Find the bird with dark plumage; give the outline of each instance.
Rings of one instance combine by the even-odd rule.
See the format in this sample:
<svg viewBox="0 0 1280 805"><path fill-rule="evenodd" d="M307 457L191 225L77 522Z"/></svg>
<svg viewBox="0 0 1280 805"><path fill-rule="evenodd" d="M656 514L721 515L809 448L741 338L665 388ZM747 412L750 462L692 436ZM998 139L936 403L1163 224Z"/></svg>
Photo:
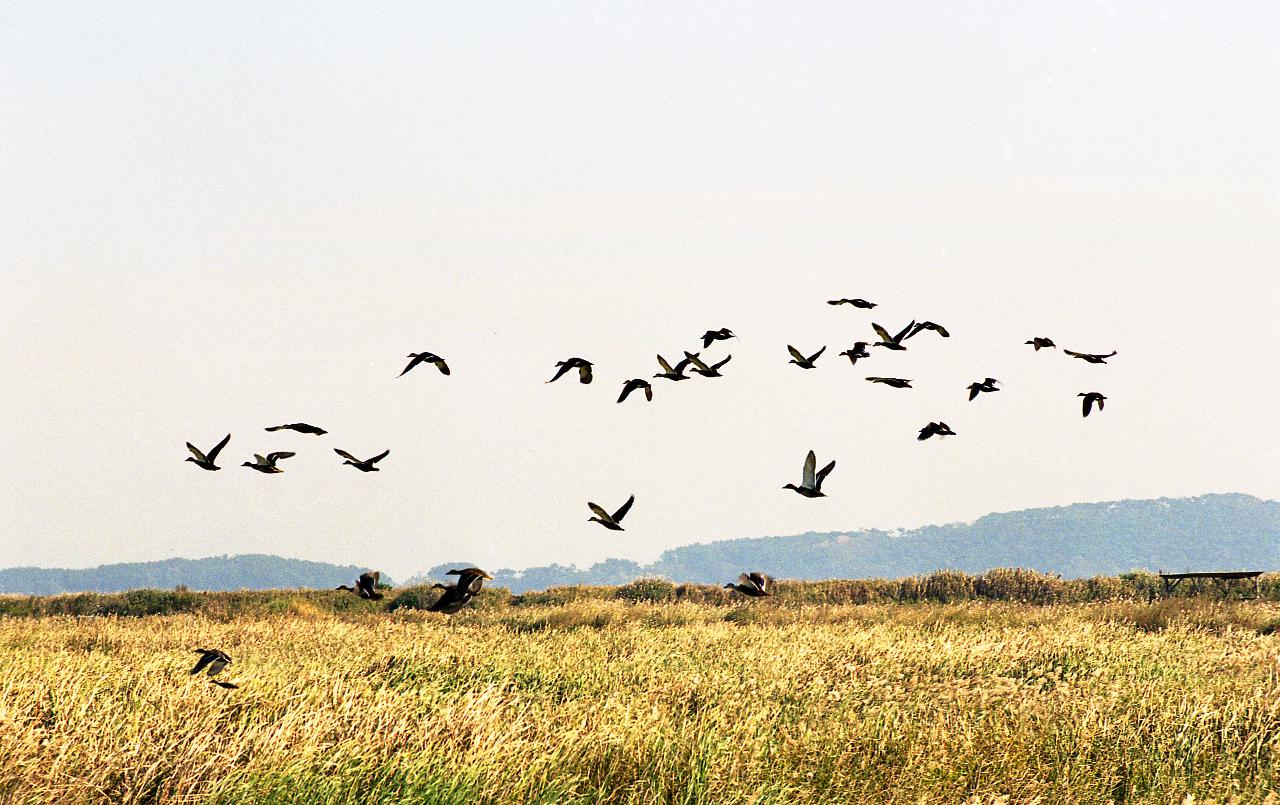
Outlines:
<svg viewBox="0 0 1280 805"><path fill-rule="evenodd" d="M1049 338L1035 337L1033 339L1023 343L1029 345L1033 345L1035 351L1038 351L1042 348L1056 348L1056 344Z"/></svg>
<svg viewBox="0 0 1280 805"><path fill-rule="evenodd" d="M804 369L810 369L815 368L815 361L825 352L826 346L822 347L819 351L810 356L806 357L791 345L787 345L788 351L793 358L787 362L792 363Z"/></svg>
<svg viewBox="0 0 1280 805"><path fill-rule="evenodd" d="M860 298L841 298L843 299L830 300L826 303L835 306L848 304L861 309L872 309L876 307L876 304Z"/></svg>
<svg viewBox="0 0 1280 805"><path fill-rule="evenodd" d="M1104 406L1104 402L1107 398L1100 393L1096 392L1089 392L1087 393L1080 393L1076 396L1084 398L1082 404L1083 417L1089 417L1092 407L1095 403L1099 411L1103 410Z"/></svg>
<svg viewBox="0 0 1280 805"><path fill-rule="evenodd" d="M198 648L193 651L201 656L189 673L194 676L204 670L210 677L216 676L228 665L232 663L231 658L221 650L215 649Z"/></svg>
<svg viewBox="0 0 1280 805"><path fill-rule="evenodd" d="M930 321L924 321L915 325L909 334L904 338L909 338L923 331L928 330L936 332L942 337L946 338L950 337L949 332L942 326Z"/></svg>
<svg viewBox="0 0 1280 805"><path fill-rule="evenodd" d="M764 597L772 595L774 590L774 580L768 575L757 572L741 573L736 583L724 584L725 589L732 589L744 595L751 597Z"/></svg>
<svg viewBox="0 0 1280 805"><path fill-rule="evenodd" d="M711 344L715 341L725 340L736 337L734 333L727 328L722 328L718 330L709 330L705 332L702 338L704 349L709 348Z"/></svg>
<svg viewBox="0 0 1280 805"><path fill-rule="evenodd" d="M433 364L443 375L450 375L450 369L444 359L430 352L422 352L420 353L411 353L406 356L411 359L402 371L398 377L402 376L418 365L425 362Z"/></svg>
<svg viewBox="0 0 1280 805"><path fill-rule="evenodd" d="M858 359L870 357L870 353L866 351L867 342L863 341L857 341L851 349L838 353L839 355L848 357L852 365L856 365Z"/></svg>
<svg viewBox="0 0 1280 805"><path fill-rule="evenodd" d="M268 427L264 431L273 432L283 430L290 430L304 434L319 435L325 435L327 431L315 426L305 423L293 423L283 425Z"/></svg>
<svg viewBox="0 0 1280 805"><path fill-rule="evenodd" d="M458 575L458 581L453 585L434 584L433 587L443 591L440 598L428 607L428 611L453 614L459 611L481 591L484 580L492 580L492 576L477 567L450 570L445 575Z"/></svg>
<svg viewBox="0 0 1280 805"><path fill-rule="evenodd" d="M340 585L334 589L349 591L357 594L360 598L368 600L381 600L384 596L376 590L380 577L380 571L363 572L358 578L355 587Z"/></svg>
<svg viewBox="0 0 1280 805"><path fill-rule="evenodd" d="M560 361L555 364L558 368L556 373L547 383L554 382L572 369L577 369L579 373L580 384L590 384L593 378L592 373L592 368L593 364L587 360L575 357L572 357L564 361Z"/></svg>
<svg viewBox="0 0 1280 805"><path fill-rule="evenodd" d="M783 489L790 489L805 497L811 498L824 497L825 493L820 490L824 480L835 467L836 462L833 460L819 471L815 472L816 464L816 454L812 450L808 453L803 467L802 484L798 487L793 484L784 485Z"/></svg>
<svg viewBox="0 0 1280 805"><path fill-rule="evenodd" d="M913 319L909 324L896 334L891 336L883 326L873 322L871 326L881 340L872 346L884 347L890 350L903 351L907 349L901 342L907 338L917 323Z"/></svg>
<svg viewBox="0 0 1280 805"><path fill-rule="evenodd" d="M686 368L690 365L690 359L687 357L676 364L674 370L663 356L659 354L656 356L659 364L663 371L654 375L654 378L660 378L675 381L690 379L684 372Z"/></svg>
<svg viewBox="0 0 1280 805"><path fill-rule="evenodd" d="M335 448L334 452L345 459L344 465L350 464L362 472L377 472L381 470L373 465L385 458L390 453L389 449L375 456L365 460L358 459L347 451Z"/></svg>
<svg viewBox="0 0 1280 805"><path fill-rule="evenodd" d="M996 392L1000 390L996 385L999 381L994 378L988 377L983 380L984 381L971 383L968 387L969 395L968 400L972 401L981 393L987 393Z"/></svg>
<svg viewBox="0 0 1280 805"><path fill-rule="evenodd" d="M941 437L957 435L945 422L931 422L919 431L918 440L922 441L926 440L935 435Z"/></svg>
<svg viewBox="0 0 1280 805"><path fill-rule="evenodd" d="M1064 348L1063 353L1069 356L1080 359L1093 364L1106 364L1106 359L1114 356L1119 353L1114 351L1108 354L1094 354L1075 352Z"/></svg>
<svg viewBox="0 0 1280 805"><path fill-rule="evenodd" d="M295 452L286 452L285 451L268 453L265 457L259 454L254 454L255 462L243 462L241 466L249 467L265 474L272 474L284 472L283 468L277 466L277 461L295 456Z"/></svg>
<svg viewBox="0 0 1280 805"><path fill-rule="evenodd" d="M912 379L906 379L890 377L881 377L869 376L865 378L868 382L884 384L894 388L913 388L911 385Z"/></svg>
<svg viewBox="0 0 1280 805"><path fill-rule="evenodd" d="M719 362L710 366L701 360L698 354L690 353L686 351L684 354L686 359L694 368L691 370L704 377L722 377L719 370L731 360L732 356L731 354Z"/></svg>
<svg viewBox="0 0 1280 805"><path fill-rule="evenodd" d="M217 456L230 440L232 434L227 434L219 443L206 454L187 441L186 446L193 455L184 460L195 464L199 467L209 471L216 471L222 469L215 464Z"/></svg>
<svg viewBox="0 0 1280 805"><path fill-rule="evenodd" d="M643 389L645 397L647 401L652 401L653 395L652 387L649 381L642 379L633 379L624 382L624 386L620 396L616 402L621 403L635 390Z"/></svg>
<svg viewBox="0 0 1280 805"><path fill-rule="evenodd" d="M627 501L614 513L610 514L596 503L588 502L588 506L595 516L588 518L588 522L597 522L609 530L621 531L625 530L619 523L629 511L635 500L635 496L631 495Z"/></svg>

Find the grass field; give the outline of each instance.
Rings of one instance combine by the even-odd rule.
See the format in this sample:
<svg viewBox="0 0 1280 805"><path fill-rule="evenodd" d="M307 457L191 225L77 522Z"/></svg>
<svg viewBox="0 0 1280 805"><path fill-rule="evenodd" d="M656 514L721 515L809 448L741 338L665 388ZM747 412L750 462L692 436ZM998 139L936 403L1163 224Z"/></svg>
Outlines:
<svg viewBox="0 0 1280 805"><path fill-rule="evenodd" d="M1280 605L1269 602L1217 602L1203 599L1046 605L999 603L830 605L655 603L584 599L563 604L474 609L452 618L407 609L330 611L301 596L281 612L226 618L199 613L142 617L0 617L0 803L405 803L533 803L960 802L1099 802L1262 801L1276 788L1280 715ZM220 647L235 659L222 676L242 688L226 691L189 674L197 646Z"/></svg>

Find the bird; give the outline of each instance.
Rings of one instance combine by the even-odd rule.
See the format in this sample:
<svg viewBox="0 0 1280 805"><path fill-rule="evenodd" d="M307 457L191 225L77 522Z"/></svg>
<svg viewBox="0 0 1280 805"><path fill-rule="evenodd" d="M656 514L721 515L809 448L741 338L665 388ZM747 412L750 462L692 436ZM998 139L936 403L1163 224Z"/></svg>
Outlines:
<svg viewBox="0 0 1280 805"><path fill-rule="evenodd" d="M848 304L861 309L873 309L878 305L861 298L841 298L843 299L829 300L827 303L834 306Z"/></svg>
<svg viewBox="0 0 1280 805"><path fill-rule="evenodd" d="M1083 417L1089 417L1092 405L1096 403L1097 408L1100 412L1104 407L1104 402L1107 398L1100 393L1096 392L1091 392L1087 393L1079 393L1077 396L1085 398L1082 401Z"/></svg>
<svg viewBox="0 0 1280 805"><path fill-rule="evenodd" d="M768 575L757 572L741 573L736 584L732 583L724 585L726 589L732 589L750 597L763 597L772 595L774 591L774 580Z"/></svg>
<svg viewBox="0 0 1280 805"><path fill-rule="evenodd" d="M232 663L231 658L220 650L216 649L196 648L194 652L202 655L189 673L194 676L204 670L210 677L217 676L227 665Z"/></svg>
<svg viewBox="0 0 1280 805"><path fill-rule="evenodd" d="M327 431L318 427L305 423L292 423L283 425L264 428L267 432L272 432L286 429L305 434L321 435L325 435Z"/></svg>
<svg viewBox="0 0 1280 805"><path fill-rule="evenodd" d="M358 578L355 587L340 585L334 589L347 591L356 593L360 598L368 600L381 600L384 596L376 590L380 577L380 571L363 572Z"/></svg>
<svg viewBox="0 0 1280 805"><path fill-rule="evenodd" d="M719 362L709 366L701 360L698 354L690 353L686 351L684 354L687 361L692 364L694 372L705 377L722 377L719 369L728 363L731 359L732 355L728 356Z"/></svg>
<svg viewBox="0 0 1280 805"><path fill-rule="evenodd" d="M736 337L734 333L727 328L722 328L718 330L708 330L702 337L704 349L709 348L712 342Z"/></svg>
<svg viewBox="0 0 1280 805"><path fill-rule="evenodd" d="M816 456L812 449L807 455L803 469L802 484L798 487L792 484L784 485L783 489L789 489L809 498L825 497L825 494L821 490L822 483L826 476L834 469L836 462L833 460L815 474Z"/></svg>
<svg viewBox="0 0 1280 805"><path fill-rule="evenodd" d="M185 459L185 461L192 462L203 469L211 471L216 471L222 469L215 464L217 456L230 440L232 434L227 434L219 443L206 454L201 451L189 442L185 445L194 456Z"/></svg>
<svg viewBox="0 0 1280 805"><path fill-rule="evenodd" d="M864 379L871 382L884 384L894 388L913 388L911 385L912 380L899 378L887 377L881 377L869 376Z"/></svg>
<svg viewBox="0 0 1280 805"><path fill-rule="evenodd" d="M460 579L454 584L448 586L436 582L432 587L444 590L441 596L427 610L447 614L454 614L459 611L481 591L484 580L492 580L492 576L477 567L449 570L445 575L457 575Z"/></svg>
<svg viewBox="0 0 1280 805"><path fill-rule="evenodd" d="M918 440L922 441L926 440L935 435L942 437L956 435L954 431L944 422L931 422L919 431Z"/></svg>
<svg viewBox="0 0 1280 805"><path fill-rule="evenodd" d="M887 330L882 326L873 322L872 327L881 340L873 345L880 346L892 350L902 351L907 349L900 343L905 339L915 326L916 322L913 319L909 324L895 335L890 336Z"/></svg>
<svg viewBox="0 0 1280 805"><path fill-rule="evenodd" d="M397 377L402 376L421 363L428 362L434 364L439 371L445 375L450 375L450 369L443 358L430 352L422 352L420 353L411 353L406 356L411 360Z"/></svg>
<svg viewBox="0 0 1280 805"><path fill-rule="evenodd" d="M609 530L620 531L626 530L619 523L627 515L635 500L634 493L620 508L611 515L604 509L594 502L588 502L588 507L596 516L588 518L588 522L597 522Z"/></svg>
<svg viewBox="0 0 1280 805"><path fill-rule="evenodd" d="M863 341L857 341L851 349L839 353L839 355L848 357L852 365L856 365L857 360L861 358L870 358L870 353L866 352L867 342Z"/></svg>
<svg viewBox="0 0 1280 805"><path fill-rule="evenodd" d="M815 368L814 361L825 351L826 346L822 347L819 351L808 357L806 357L791 345L787 345L787 348L792 357L789 363L793 363L804 369L810 369Z"/></svg>
<svg viewBox="0 0 1280 805"><path fill-rule="evenodd" d="M350 464L362 472L376 472L381 470L373 465L385 458L390 453L389 449L371 458L364 460L360 460L356 458L351 454L341 449L336 449L333 451L345 459L343 465Z"/></svg>
<svg viewBox="0 0 1280 805"><path fill-rule="evenodd" d="M929 321L924 321L917 324L905 338L909 338L925 330L929 330L937 332L941 337L948 338L950 334L944 327L933 322Z"/></svg>
<svg viewBox="0 0 1280 805"><path fill-rule="evenodd" d="M652 401L653 395L652 387L649 381L642 379L634 379L625 381L622 393L616 402L622 403L632 392L642 388L647 401Z"/></svg>
<svg viewBox="0 0 1280 805"><path fill-rule="evenodd" d="M690 378L683 373L691 361L688 357L677 363L674 370L664 357L658 353L657 360L663 370L662 372L654 375L654 378L662 378L674 381L680 381Z"/></svg>
<svg viewBox="0 0 1280 805"><path fill-rule="evenodd" d="M592 368L593 364L587 360L575 357L572 357L564 361L560 361L556 363L558 370L551 380L546 382L550 383L555 381L572 369L577 369L579 373L579 379L582 384L590 384L592 381Z"/></svg>
<svg viewBox="0 0 1280 805"><path fill-rule="evenodd" d="M1072 357L1080 359L1093 364L1106 364L1106 359L1114 356L1119 353L1115 351L1108 354L1092 354L1075 352L1064 348L1063 353Z"/></svg>
<svg viewBox="0 0 1280 805"><path fill-rule="evenodd" d="M980 393L989 392L996 392L1001 390L995 386L999 382L995 378L987 377L983 381L971 383L968 387L970 401L974 400Z"/></svg>
<svg viewBox="0 0 1280 805"><path fill-rule="evenodd" d="M277 466L277 461L295 456L295 452L273 452L263 456L258 454L254 454L255 462L243 462L241 466L249 467L263 473L268 474L280 473L285 470Z"/></svg>
<svg viewBox="0 0 1280 805"><path fill-rule="evenodd" d="M1033 337L1033 339L1025 342L1024 343L1028 345L1033 345L1035 351L1038 351L1042 348L1056 348L1056 344L1051 339L1042 337Z"/></svg>
<svg viewBox="0 0 1280 805"><path fill-rule="evenodd" d="M237 689L240 687L238 685L233 683L215 679L210 679L211 683L225 689Z"/></svg>

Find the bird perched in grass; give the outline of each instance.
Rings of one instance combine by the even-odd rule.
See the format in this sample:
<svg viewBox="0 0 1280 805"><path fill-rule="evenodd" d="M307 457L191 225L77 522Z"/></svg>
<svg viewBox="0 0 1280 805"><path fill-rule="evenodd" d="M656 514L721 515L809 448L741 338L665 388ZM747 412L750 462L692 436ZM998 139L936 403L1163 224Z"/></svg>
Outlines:
<svg viewBox="0 0 1280 805"><path fill-rule="evenodd" d="M1082 417L1089 417L1092 407L1095 403L1099 411L1103 410L1104 406L1104 402L1107 398L1100 393L1096 392L1089 392L1087 393L1080 393L1076 396L1084 398L1082 401Z"/></svg>
<svg viewBox="0 0 1280 805"><path fill-rule="evenodd" d="M834 468L836 463L834 459L819 471L815 472L816 464L816 453L812 450L808 453L803 467L802 484L798 487L793 484L784 485L783 489L790 489L805 497L812 498L823 497L826 495L821 491L822 483Z"/></svg>
<svg viewBox="0 0 1280 805"><path fill-rule="evenodd" d="M741 573L736 583L725 584L725 588L735 590L744 595L751 597L764 597L772 595L774 591L774 580L768 575L757 572Z"/></svg>
<svg viewBox="0 0 1280 805"><path fill-rule="evenodd" d="M381 470L374 465L389 455L389 449L373 457L363 460L358 459L347 451L335 448L334 452L345 459L344 465L350 464L362 472L377 472Z"/></svg>
<svg viewBox="0 0 1280 805"><path fill-rule="evenodd" d="M788 351L793 358L788 363L793 363L804 369L810 369L815 368L815 361L825 352L826 346L823 347L815 353L807 357L801 353L793 346L787 345Z"/></svg>
<svg viewBox="0 0 1280 805"><path fill-rule="evenodd" d="M406 356L411 359L402 371L398 377L402 376L420 364L425 362L433 364L444 375L450 375L450 369L445 360L439 356L429 352L423 352L419 353L411 353Z"/></svg>
<svg viewBox="0 0 1280 805"><path fill-rule="evenodd" d="M214 447L207 454L201 451L189 442L186 443L187 448L193 455L184 460L195 464L199 467L209 471L216 471L222 469L215 464L217 456L230 440L232 434L228 434Z"/></svg>
<svg viewBox="0 0 1280 805"><path fill-rule="evenodd" d="M588 518L588 522L597 522L609 530L621 531L625 530L619 523L629 511L635 500L635 496L631 495L627 501L616 511L611 514L594 502L588 502L588 506L595 516Z"/></svg>
<svg viewBox="0 0 1280 805"><path fill-rule="evenodd" d="M558 370L548 383L554 382L570 370L574 369L578 369L580 383L585 384L590 384L593 378L592 373L592 368L593 364L589 361L576 357L572 357L564 361L560 361L556 363Z"/></svg>
<svg viewBox="0 0 1280 805"><path fill-rule="evenodd" d="M297 455L293 452L282 451L269 453L265 457L259 454L254 454L255 462L243 462L242 466L249 467L265 474L271 474L284 472L283 468L277 466L278 461L292 457Z"/></svg>

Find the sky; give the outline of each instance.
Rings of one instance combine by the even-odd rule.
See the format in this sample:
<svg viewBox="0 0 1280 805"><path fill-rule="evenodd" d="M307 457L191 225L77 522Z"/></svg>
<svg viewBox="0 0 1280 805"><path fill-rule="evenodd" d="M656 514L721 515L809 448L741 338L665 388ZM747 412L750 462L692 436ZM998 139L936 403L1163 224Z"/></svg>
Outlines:
<svg viewBox="0 0 1280 805"><path fill-rule="evenodd" d="M380 568L399 579L449 560L495 568L653 558L670 547L719 539L965 521L993 511L1101 500L1239 492L1280 499L1277 363L1280 243L1279 11L1273 3L1117 3L425 3L9 4L0 16L0 511L0 565L62 566L257 552ZM655 400L614 403L625 379L649 376L719 326L739 335L704 352L733 358L720 378L654 382ZM914 318L941 322L953 337L925 334L853 366L835 353ZM809 449L837 464L818 500L789 493ZM612 509L637 496L620 534L589 523L588 499ZM595 362L595 383L545 382L570 355ZM231 432L216 474L186 463L186 440L206 449ZM1023 345L1035 335L1082 352L1119 352L1106 366ZM277 476L239 467L253 452L297 451ZM363 457L391 449L377 474L342 466L334 447ZM397 379L410 351L444 355L453 375L422 366ZM812 372L789 365L785 346L827 351ZM1104 392L1107 409L1083 420L1077 392ZM262 428L300 420L328 429L322 438ZM1004 389L968 403L966 385L992 375ZM918 428L946 420L958 436L917 442ZM913 378L910 391L867 384L867 374ZM824 304L845 295L879 303L873 312Z"/></svg>

